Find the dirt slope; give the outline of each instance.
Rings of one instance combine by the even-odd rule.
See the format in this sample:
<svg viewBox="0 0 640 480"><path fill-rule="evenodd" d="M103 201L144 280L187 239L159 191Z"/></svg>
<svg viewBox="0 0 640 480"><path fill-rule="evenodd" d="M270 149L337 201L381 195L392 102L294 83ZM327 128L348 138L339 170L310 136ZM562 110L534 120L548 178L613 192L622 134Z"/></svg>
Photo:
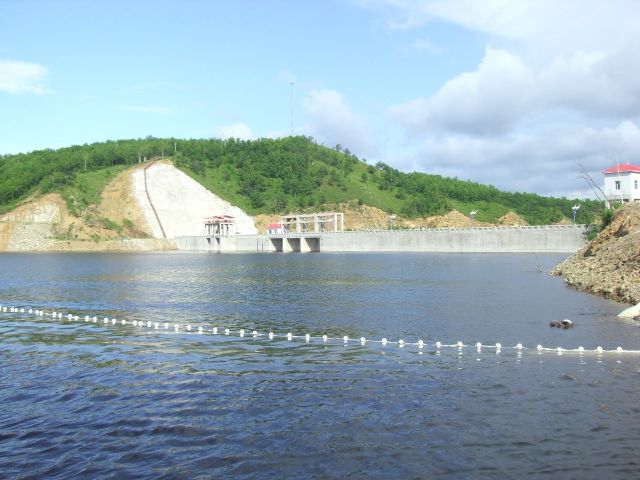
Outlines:
<svg viewBox="0 0 640 480"><path fill-rule="evenodd" d="M499 219L495 225L477 220L472 220L467 216L457 210L453 210L445 215L408 219L397 216L393 219L390 214L380 209L366 205L360 205L354 200L349 202L337 204L326 204L321 207L321 211L336 211L344 213L345 219L345 230L370 230L394 228L460 228L494 226L513 226L528 225L526 221L513 212L508 213ZM270 215L258 215L254 218L256 226L259 232L264 233L268 224L277 223L281 216L276 214Z"/></svg>
<svg viewBox="0 0 640 480"><path fill-rule="evenodd" d="M151 238L150 230L143 218L141 210L131 192L131 171L126 171L121 173L107 185L102 195L101 203L84 211L81 217L70 215L65 201L57 194L49 194L34 200L28 201L14 210L0 217L0 251L99 251L162 250L173 249L172 245L168 242Z"/></svg>
<svg viewBox="0 0 640 480"><path fill-rule="evenodd" d="M164 160L139 166L122 172L107 185L102 193L100 204L86 209L79 218L71 215L64 200L57 194L50 194L26 202L14 210L0 217L0 251L64 251L161 250L174 249L173 244L164 238L158 222L158 217L168 239L183 235L202 235L204 226L203 217L226 214L234 216L240 233L256 233L253 219L238 208L221 199ZM147 167L147 180L145 189L145 167ZM149 199L153 202L155 213Z"/></svg>
<svg viewBox="0 0 640 480"><path fill-rule="evenodd" d="M562 276L569 285L621 302L635 304L640 303L640 204L632 204L625 206L616 212L612 221L596 238L567 260L553 269L550 273Z"/></svg>

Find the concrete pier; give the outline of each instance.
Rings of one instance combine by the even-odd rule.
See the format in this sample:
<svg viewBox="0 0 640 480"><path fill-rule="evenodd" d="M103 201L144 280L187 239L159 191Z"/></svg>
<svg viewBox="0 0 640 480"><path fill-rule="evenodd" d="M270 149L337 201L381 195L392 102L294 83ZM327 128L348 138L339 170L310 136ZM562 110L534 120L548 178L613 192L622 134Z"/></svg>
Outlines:
<svg viewBox="0 0 640 480"><path fill-rule="evenodd" d="M325 233L300 233L273 235L240 235L228 237L195 236L174 238L178 250L226 252L388 252L473 252L572 253L580 249L586 242L586 225L551 225L545 226L455 228L368 231Z"/></svg>

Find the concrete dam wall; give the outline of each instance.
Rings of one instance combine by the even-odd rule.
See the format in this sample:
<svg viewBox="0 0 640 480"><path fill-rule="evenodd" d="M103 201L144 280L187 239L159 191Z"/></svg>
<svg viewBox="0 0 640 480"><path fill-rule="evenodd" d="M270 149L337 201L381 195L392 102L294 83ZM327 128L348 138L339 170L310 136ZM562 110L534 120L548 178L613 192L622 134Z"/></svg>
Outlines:
<svg viewBox="0 0 640 480"><path fill-rule="evenodd" d="M580 249L586 242L586 227L582 225L553 225L549 226L457 228L365 231L332 233L308 233L277 235L240 235L232 237L212 237L198 236L178 237L173 240L179 250L194 251L237 252L447 252L455 253L468 252L503 252L542 253L547 252L572 253Z"/></svg>

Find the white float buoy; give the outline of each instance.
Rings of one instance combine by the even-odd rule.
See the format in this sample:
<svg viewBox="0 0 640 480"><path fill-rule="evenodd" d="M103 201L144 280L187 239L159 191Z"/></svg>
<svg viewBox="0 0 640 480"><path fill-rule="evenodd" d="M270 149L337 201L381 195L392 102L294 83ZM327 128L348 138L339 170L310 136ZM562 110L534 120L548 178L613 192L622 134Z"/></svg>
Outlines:
<svg viewBox="0 0 640 480"><path fill-rule="evenodd" d="M398 342L400 348L404 347L405 343L406 342L402 339L399 339Z"/></svg>
<svg viewBox="0 0 640 480"><path fill-rule="evenodd" d="M365 345L366 341L365 337L361 337L360 339L360 343L363 345Z"/></svg>
<svg viewBox="0 0 640 480"><path fill-rule="evenodd" d="M270 331L268 334L268 338L271 339L275 338L274 337L274 333Z"/></svg>
<svg viewBox="0 0 640 480"><path fill-rule="evenodd" d="M496 343L495 346L497 350L498 348L498 350L502 348L502 345L500 343Z"/></svg>
<svg viewBox="0 0 640 480"><path fill-rule="evenodd" d="M442 345L443 344L439 341L437 341L436 344L435 343L437 349L440 349Z"/></svg>
<svg viewBox="0 0 640 480"><path fill-rule="evenodd" d="M154 322L154 328L155 330L159 329L159 324L158 322Z"/></svg>
<svg viewBox="0 0 640 480"><path fill-rule="evenodd" d="M226 327L224 331L225 335L229 336L228 335L230 334L230 330L227 328Z"/></svg>
<svg viewBox="0 0 640 480"><path fill-rule="evenodd" d="M151 328L152 323L150 322L152 321L147 321L147 327L150 328Z"/></svg>
<svg viewBox="0 0 640 480"><path fill-rule="evenodd" d="M597 353L601 354L602 352L603 354L603 348L600 346L599 345L596 349Z"/></svg>
<svg viewBox="0 0 640 480"><path fill-rule="evenodd" d="M127 321L124 319L122 319L121 322L122 325L126 325Z"/></svg>
<svg viewBox="0 0 640 480"><path fill-rule="evenodd" d="M169 323L165 322L164 324L164 328L166 331L169 327Z"/></svg>
<svg viewBox="0 0 640 480"><path fill-rule="evenodd" d="M418 342L418 348L421 349L424 347L424 341L421 339L419 339Z"/></svg>
<svg viewBox="0 0 640 480"><path fill-rule="evenodd" d="M258 336L258 332L255 330L253 330L252 333L252 335L254 338Z"/></svg>
<svg viewBox="0 0 640 480"><path fill-rule="evenodd" d="M245 333L244 329L240 329L239 331L239 335L240 337L244 337Z"/></svg>
<svg viewBox="0 0 640 480"><path fill-rule="evenodd" d="M345 344L349 341L349 337L346 335L344 336L343 337L343 341Z"/></svg>
<svg viewBox="0 0 640 480"><path fill-rule="evenodd" d="M191 331L191 326L189 323L186 328L187 328L187 331Z"/></svg>
<svg viewBox="0 0 640 480"><path fill-rule="evenodd" d="M522 350L523 349L523 345L520 343L519 342L516 346L516 347L518 350Z"/></svg>
<svg viewBox="0 0 640 480"><path fill-rule="evenodd" d="M114 325L118 322L117 321L114 317L112 320L112 324Z"/></svg>
<svg viewBox="0 0 640 480"><path fill-rule="evenodd" d="M203 330L201 326L199 327L198 328L198 334L202 334L203 332Z"/></svg>
<svg viewBox="0 0 640 480"><path fill-rule="evenodd" d="M290 332L288 333L287 334L287 340L290 341L292 340L292 333Z"/></svg>
<svg viewBox="0 0 640 480"><path fill-rule="evenodd" d="M108 324L109 321L108 318L105 318L103 321L103 322L105 325Z"/></svg>
<svg viewBox="0 0 640 480"><path fill-rule="evenodd" d="M480 351L482 347L482 346L481 342L477 342L476 345L477 350Z"/></svg>
<svg viewBox="0 0 640 480"><path fill-rule="evenodd" d="M59 313L58 316L58 318L62 318L62 313Z"/></svg>
<svg viewBox="0 0 640 480"><path fill-rule="evenodd" d="M323 335L322 338L324 343L326 343L328 339L328 336L327 335Z"/></svg>
<svg viewBox="0 0 640 480"><path fill-rule="evenodd" d="M579 352L584 352L584 348L583 346L579 346L578 349Z"/></svg>
<svg viewBox="0 0 640 480"><path fill-rule="evenodd" d="M179 331L179 326L178 324L174 324L174 331L177 332Z"/></svg>
<svg viewBox="0 0 640 480"><path fill-rule="evenodd" d="M623 351L622 347L618 346L616 349L617 352L619 353Z"/></svg>
<svg viewBox="0 0 640 480"><path fill-rule="evenodd" d="M460 348L462 348L464 345L462 341L458 341L457 343L457 347Z"/></svg>
<svg viewBox="0 0 640 480"><path fill-rule="evenodd" d="M212 332L215 335L219 334L218 333L218 329L217 327L213 327Z"/></svg>
<svg viewBox="0 0 640 480"><path fill-rule="evenodd" d="M309 343L310 339L310 334L306 333L308 334L305 334L305 342L308 343Z"/></svg>
<svg viewBox="0 0 640 480"><path fill-rule="evenodd" d="M563 348L561 347L557 347L556 351L559 353L562 353L563 352Z"/></svg>
<svg viewBox="0 0 640 480"><path fill-rule="evenodd" d="M386 346L388 342L387 338L382 338L381 342L383 346Z"/></svg>

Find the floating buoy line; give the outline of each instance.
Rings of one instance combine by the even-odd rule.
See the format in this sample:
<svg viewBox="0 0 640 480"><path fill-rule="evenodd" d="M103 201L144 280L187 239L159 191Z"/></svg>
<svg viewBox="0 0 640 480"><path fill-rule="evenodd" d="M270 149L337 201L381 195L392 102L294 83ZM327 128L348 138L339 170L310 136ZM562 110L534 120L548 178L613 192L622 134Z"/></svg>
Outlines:
<svg viewBox="0 0 640 480"><path fill-rule="evenodd" d="M166 333L188 333L218 335L229 337L258 339L267 337L269 340L282 339L289 341L302 341L306 343L317 342L348 345L349 344L358 344L363 346L367 344L378 344L384 347L388 345L400 348L409 347L417 347L421 352L425 349L440 351L442 349L454 348L460 350L467 348L474 348L479 352L486 350L493 351L498 354L505 350L515 350L520 354L525 351L531 351L539 353L548 352L554 352L558 354L569 353L577 353L581 355L590 353L599 355L607 353L624 354L640 354L640 350L634 350L624 349L619 346L614 349L605 349L599 345L593 349L587 349L582 346L576 348L546 347L539 344L534 347L528 347L520 343L513 346L504 346L500 343L490 345L479 342L472 344L466 344L461 341L454 343L445 343L438 341L434 343L428 343L421 339L414 342L406 341L402 339L390 340L386 338L376 339L370 339L363 337L331 337L326 335L314 336L309 334L295 335L290 332L283 334L277 334L271 331L266 333L245 329L235 329L206 325L196 325L166 322L118 319L93 315L80 316L55 310L49 311L24 307L4 306L0 305L0 313L13 313L33 315L37 318L49 317L62 322L78 322L111 326L131 326Z"/></svg>

